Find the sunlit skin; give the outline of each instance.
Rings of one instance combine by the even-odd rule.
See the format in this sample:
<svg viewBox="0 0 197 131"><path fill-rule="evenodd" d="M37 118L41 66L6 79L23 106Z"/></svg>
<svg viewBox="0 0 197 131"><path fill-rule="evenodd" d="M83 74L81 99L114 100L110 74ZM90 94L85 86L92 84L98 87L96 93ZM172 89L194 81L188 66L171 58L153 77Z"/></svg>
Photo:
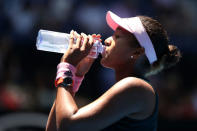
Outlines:
<svg viewBox="0 0 197 131"><path fill-rule="evenodd" d="M69 130L74 131L78 130L93 131L100 130L110 125L124 117L128 116L134 119L142 120L148 117L153 113L155 106L155 94L154 90L151 85L142 79L138 78L134 71L133 67L136 61L140 56L144 54L144 49L138 46L130 33L125 30L118 28L113 35L105 40L106 47L106 51L102 54L103 58L102 58L101 62L103 66L111 68L115 70L116 82L112 87L97 99L91 103L83 107L78 108L74 99L74 94L66 87L57 87L57 96L52 108L51 109L47 123L46 128L47 131L57 131ZM82 76L86 74L90 68L94 60L86 57L88 54L93 43L92 36L83 34L77 38L77 42L75 45L72 38L73 32L71 32L71 38L69 48L62 58L62 61L67 62L75 66L76 66L78 75ZM82 36L84 40L83 43L80 47L80 45Z"/></svg>
<svg viewBox="0 0 197 131"><path fill-rule="evenodd" d="M119 80L125 77L127 76L125 75L132 76L134 75L133 66L135 62L135 61L140 55L144 53L144 49L140 47L135 42L131 33L120 27L118 27L114 33L113 36L110 37L105 40L106 51L102 54L103 59L102 57L101 63L103 66L111 68L115 70L116 74L116 80ZM136 54L137 50L140 53ZM133 56L133 58L130 57ZM126 72L126 74L123 73Z"/></svg>
<svg viewBox="0 0 197 131"><path fill-rule="evenodd" d="M132 53L132 49L130 44L132 44L131 34L124 30L120 28L119 28L114 32L113 36L110 37L105 40L106 51L105 52L102 56L103 58L101 61L102 65L107 67L114 68L124 63L124 62L129 60Z"/></svg>

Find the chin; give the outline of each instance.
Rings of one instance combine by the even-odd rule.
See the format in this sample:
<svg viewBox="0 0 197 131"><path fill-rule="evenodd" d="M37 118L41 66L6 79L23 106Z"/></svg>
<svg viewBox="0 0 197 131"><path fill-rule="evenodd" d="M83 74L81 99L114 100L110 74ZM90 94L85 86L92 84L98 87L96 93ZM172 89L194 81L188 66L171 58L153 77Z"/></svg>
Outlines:
<svg viewBox="0 0 197 131"><path fill-rule="evenodd" d="M102 57L101 61L100 59L100 64L103 66L105 66L105 59Z"/></svg>
<svg viewBox="0 0 197 131"><path fill-rule="evenodd" d="M110 60L105 59L107 58L102 58L100 62L102 66L108 68L112 68L112 66L110 66Z"/></svg>

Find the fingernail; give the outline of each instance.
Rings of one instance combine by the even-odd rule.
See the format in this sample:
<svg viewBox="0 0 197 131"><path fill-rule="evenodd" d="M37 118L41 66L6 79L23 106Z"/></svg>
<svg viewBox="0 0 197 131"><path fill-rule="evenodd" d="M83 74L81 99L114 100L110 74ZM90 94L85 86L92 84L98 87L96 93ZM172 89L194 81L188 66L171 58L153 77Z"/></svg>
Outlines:
<svg viewBox="0 0 197 131"><path fill-rule="evenodd" d="M70 37L74 37L73 32L73 30L71 30Z"/></svg>
<svg viewBox="0 0 197 131"><path fill-rule="evenodd" d="M77 38L78 36L78 35L76 31L74 31L74 34Z"/></svg>

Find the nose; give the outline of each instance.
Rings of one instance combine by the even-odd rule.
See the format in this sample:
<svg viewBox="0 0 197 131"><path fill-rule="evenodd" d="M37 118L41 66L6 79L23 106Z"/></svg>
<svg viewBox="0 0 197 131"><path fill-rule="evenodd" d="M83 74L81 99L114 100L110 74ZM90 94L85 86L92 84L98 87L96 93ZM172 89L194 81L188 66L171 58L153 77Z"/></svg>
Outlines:
<svg viewBox="0 0 197 131"><path fill-rule="evenodd" d="M108 37L104 42L106 46L110 46L111 45L112 37Z"/></svg>

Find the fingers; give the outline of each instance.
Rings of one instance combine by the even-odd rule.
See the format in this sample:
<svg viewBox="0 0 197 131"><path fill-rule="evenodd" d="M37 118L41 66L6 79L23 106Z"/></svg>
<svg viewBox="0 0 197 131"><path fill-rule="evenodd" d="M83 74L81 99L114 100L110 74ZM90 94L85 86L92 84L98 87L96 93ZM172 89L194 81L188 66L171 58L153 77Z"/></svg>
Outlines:
<svg viewBox="0 0 197 131"><path fill-rule="evenodd" d="M76 31L72 30L71 29L70 35L70 39L69 44L70 48L74 46L73 45L79 48L80 48L81 44L81 37Z"/></svg>
<svg viewBox="0 0 197 131"><path fill-rule="evenodd" d="M94 41L94 38L90 35L88 35L89 39L89 43L91 47L92 46Z"/></svg>
<svg viewBox="0 0 197 131"><path fill-rule="evenodd" d="M74 43L74 31L72 29L70 33L69 46L72 46Z"/></svg>
<svg viewBox="0 0 197 131"><path fill-rule="evenodd" d="M92 34L92 37L96 37L97 35L96 34Z"/></svg>
<svg viewBox="0 0 197 131"><path fill-rule="evenodd" d="M96 34L98 35L96 36L100 38L102 36L100 34Z"/></svg>
<svg viewBox="0 0 197 131"><path fill-rule="evenodd" d="M101 42L102 41L100 33L99 35L98 33L96 37L97 39L98 40Z"/></svg>
<svg viewBox="0 0 197 131"><path fill-rule="evenodd" d="M82 38L83 36L83 41L81 49L82 50L84 51L86 49L89 39L87 35L83 33L81 33Z"/></svg>
<svg viewBox="0 0 197 131"><path fill-rule="evenodd" d="M92 34L92 36L95 40L99 40L101 42L102 41L101 36L100 34Z"/></svg>
<svg viewBox="0 0 197 131"><path fill-rule="evenodd" d="M76 43L76 47L79 48L81 47L82 38L78 33Z"/></svg>
<svg viewBox="0 0 197 131"><path fill-rule="evenodd" d="M93 45L96 40L97 40L101 41L100 37L102 36L100 34L86 35L85 33L81 33L80 35L75 31L72 30L70 34L70 44L69 46L74 49L75 48L77 48L81 50L81 51L85 51L86 53L90 53L89 52ZM76 42L75 40L76 38Z"/></svg>
<svg viewBox="0 0 197 131"><path fill-rule="evenodd" d="M76 37L80 37L80 35L75 31L74 30L74 34Z"/></svg>

